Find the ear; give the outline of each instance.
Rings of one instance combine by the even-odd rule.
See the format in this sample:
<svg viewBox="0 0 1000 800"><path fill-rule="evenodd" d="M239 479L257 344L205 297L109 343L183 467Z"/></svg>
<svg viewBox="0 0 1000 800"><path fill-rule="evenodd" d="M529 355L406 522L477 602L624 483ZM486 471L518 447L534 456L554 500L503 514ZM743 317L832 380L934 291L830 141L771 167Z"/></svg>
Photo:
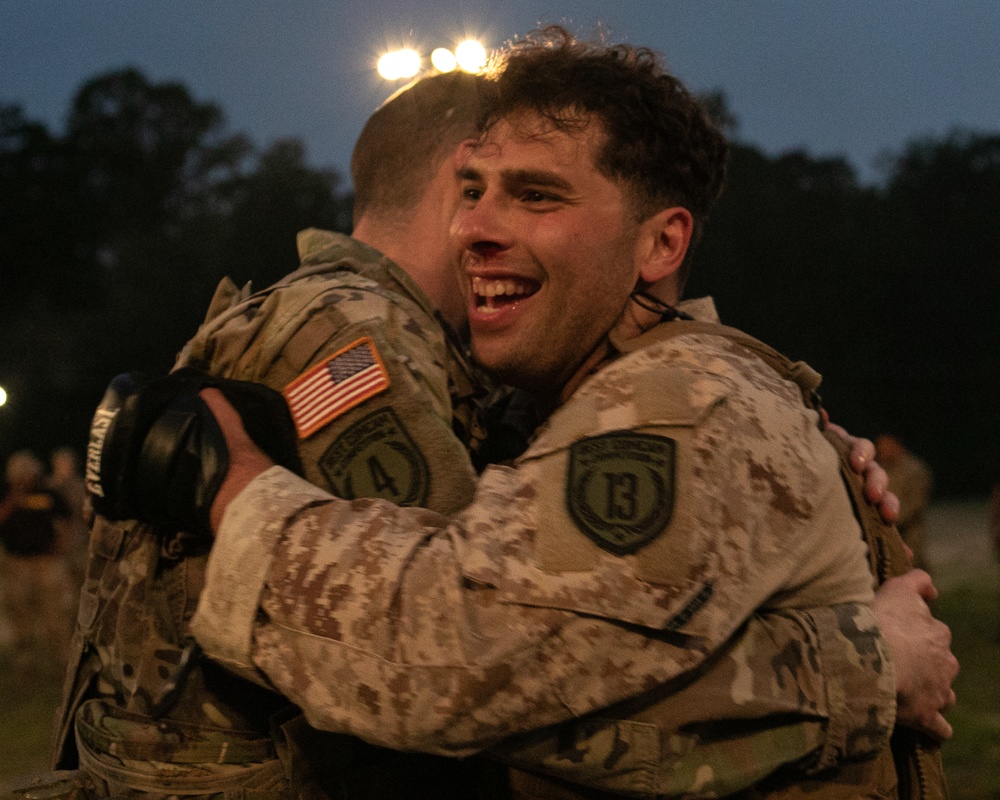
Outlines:
<svg viewBox="0 0 1000 800"><path fill-rule="evenodd" d="M674 274L680 269L689 248L693 227L693 219L691 213L683 207L671 207L660 211L642 223L638 240L639 248L637 254L639 270L639 278L648 285L654 284L666 277Z"/></svg>

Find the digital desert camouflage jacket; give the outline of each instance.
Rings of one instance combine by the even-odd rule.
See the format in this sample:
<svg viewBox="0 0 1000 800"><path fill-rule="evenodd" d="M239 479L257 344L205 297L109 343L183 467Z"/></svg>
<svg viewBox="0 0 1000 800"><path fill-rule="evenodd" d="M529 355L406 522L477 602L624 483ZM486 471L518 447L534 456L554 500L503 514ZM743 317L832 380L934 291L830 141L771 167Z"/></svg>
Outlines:
<svg viewBox="0 0 1000 800"><path fill-rule="evenodd" d="M453 517L371 501L345 504L277 466L256 479L229 507L213 549L204 593L192 626L205 651L239 675L266 678L305 711L312 725L393 747L460 756L490 748L512 762L616 792L718 796L749 786L785 763L810 771L874 753L884 744L894 720L895 679L869 605L873 591L864 546L838 471L837 458L794 386L720 339L692 337L630 353L599 371L555 413L514 467L488 467L470 506ZM514 742L506 737L579 720Z"/></svg>
<svg viewBox="0 0 1000 800"><path fill-rule="evenodd" d="M193 366L221 376L257 381L286 393L300 432L299 451L308 479L345 497L372 495L452 513L472 497L475 475L466 450L475 436L475 407L481 391L455 338L443 328L432 305L404 272L374 250L341 235L312 230L299 235L302 268L278 284L258 293L240 292L227 280L220 286L204 324L178 358L177 366ZM261 798L288 796L289 748L281 745L292 729L314 739L286 699L267 688L236 678L197 654L188 626L201 591L209 542L182 532L161 532L135 522L113 523L97 517L92 528L88 566L75 635L76 661L68 676L56 758L57 767L82 767L102 795L144 791L155 795L212 793L236 786L257 788ZM361 763L381 759L342 738L320 745L339 754L324 766L351 764L362 775Z"/></svg>

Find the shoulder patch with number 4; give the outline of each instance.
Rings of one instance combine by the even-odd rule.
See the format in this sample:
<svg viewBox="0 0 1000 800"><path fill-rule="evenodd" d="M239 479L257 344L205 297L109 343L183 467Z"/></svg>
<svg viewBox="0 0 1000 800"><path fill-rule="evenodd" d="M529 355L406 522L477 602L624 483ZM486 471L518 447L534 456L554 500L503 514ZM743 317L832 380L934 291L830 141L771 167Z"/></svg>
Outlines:
<svg viewBox="0 0 1000 800"><path fill-rule="evenodd" d="M662 533L670 520L674 503L675 441L667 437L631 432L613 432L576 441L570 446L566 493L567 509L576 526L602 548L619 555L633 553Z"/></svg>
<svg viewBox="0 0 1000 800"><path fill-rule="evenodd" d="M390 384L389 375L372 339L368 337L362 337L317 364L287 385L282 392L287 402L300 439L305 439L347 411L373 396L387 389Z"/></svg>
<svg viewBox="0 0 1000 800"><path fill-rule="evenodd" d="M330 482L334 492L342 498L379 497L404 506L426 506L430 485L430 472L426 460L399 417L390 406L371 413L352 425L338 437L319 460L319 465Z"/></svg>

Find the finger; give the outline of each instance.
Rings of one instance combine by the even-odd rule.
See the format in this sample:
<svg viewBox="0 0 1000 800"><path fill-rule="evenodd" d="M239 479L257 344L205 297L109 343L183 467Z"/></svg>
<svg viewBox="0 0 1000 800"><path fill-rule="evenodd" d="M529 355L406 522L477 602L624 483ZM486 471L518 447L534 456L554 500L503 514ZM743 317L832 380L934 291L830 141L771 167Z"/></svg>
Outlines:
<svg viewBox="0 0 1000 800"><path fill-rule="evenodd" d="M843 427L829 420L828 416L826 423L828 428L842 439L850 446L853 444L854 437L849 434Z"/></svg>
<svg viewBox="0 0 1000 800"><path fill-rule="evenodd" d="M866 498L871 502L877 504L880 502L887 492L889 483L888 475L882 467L875 462L870 462L864 473L865 484L864 485Z"/></svg>
<svg viewBox="0 0 1000 800"><path fill-rule="evenodd" d="M937 599L938 595L938 591L930 575L922 570L914 569L915 572L921 573L921 581L919 585L919 591L924 600L929 602ZM912 561L912 549L909 553ZM949 642L950 640L950 630L949 632Z"/></svg>
<svg viewBox="0 0 1000 800"><path fill-rule="evenodd" d="M953 729L941 713L937 713L932 721L925 729L927 733L936 738L943 741L952 737L953 733Z"/></svg>
<svg viewBox="0 0 1000 800"><path fill-rule="evenodd" d="M873 443L869 440L864 438L852 437L851 454L853 463L860 464L859 469L866 469L867 465L871 465L875 464L875 448Z"/></svg>
<svg viewBox="0 0 1000 800"><path fill-rule="evenodd" d="M896 522L899 517L900 508L899 497L890 491L887 491L878 505L878 510L883 521L888 524L892 524ZM911 554L911 564L912 562L912 552Z"/></svg>
<svg viewBox="0 0 1000 800"><path fill-rule="evenodd" d="M929 601L937 598L937 591L929 574L921 569L913 568L899 577L889 580L897 580L906 585L911 589L917 592L924 600Z"/></svg>
<svg viewBox="0 0 1000 800"><path fill-rule="evenodd" d="M856 441L856 437L852 436L846 429L836 423L830 422L827 417L827 428L844 442L848 449L848 458L853 469L859 473L863 471L864 467L863 463L859 464L855 457L854 447Z"/></svg>
<svg viewBox="0 0 1000 800"><path fill-rule="evenodd" d="M250 440L239 414L229 401L225 397L219 389L213 388L208 388L200 390L199 395L209 408L216 419L228 445L232 449L235 444L240 444Z"/></svg>
<svg viewBox="0 0 1000 800"><path fill-rule="evenodd" d="M218 388L205 388L200 391L199 395L219 421L225 420L230 418L230 412L236 413L235 411Z"/></svg>

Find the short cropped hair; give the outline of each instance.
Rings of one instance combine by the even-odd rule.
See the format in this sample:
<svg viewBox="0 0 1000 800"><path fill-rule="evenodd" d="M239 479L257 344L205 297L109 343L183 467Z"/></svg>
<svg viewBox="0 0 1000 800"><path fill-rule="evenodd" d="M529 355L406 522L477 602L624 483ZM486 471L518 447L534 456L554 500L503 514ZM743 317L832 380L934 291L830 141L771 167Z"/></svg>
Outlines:
<svg viewBox="0 0 1000 800"><path fill-rule="evenodd" d="M595 165L607 177L623 181L637 216L642 220L669 206L684 206L694 217L693 245L700 237L705 219L725 186L728 144L699 101L664 67L661 56L647 48L579 41L559 25L532 32L500 54L491 73L497 88L483 117L484 131L501 118L529 110L542 115L560 129L577 129L596 117L602 124L607 137Z"/></svg>
<svg viewBox="0 0 1000 800"><path fill-rule="evenodd" d="M417 204L445 158L450 156L461 142L475 135L482 110L482 93L486 83L480 76L462 72L453 72L420 78L392 95L367 121L355 145L351 163L351 174L355 194L353 215L355 225L364 214L398 214L412 208Z"/></svg>

